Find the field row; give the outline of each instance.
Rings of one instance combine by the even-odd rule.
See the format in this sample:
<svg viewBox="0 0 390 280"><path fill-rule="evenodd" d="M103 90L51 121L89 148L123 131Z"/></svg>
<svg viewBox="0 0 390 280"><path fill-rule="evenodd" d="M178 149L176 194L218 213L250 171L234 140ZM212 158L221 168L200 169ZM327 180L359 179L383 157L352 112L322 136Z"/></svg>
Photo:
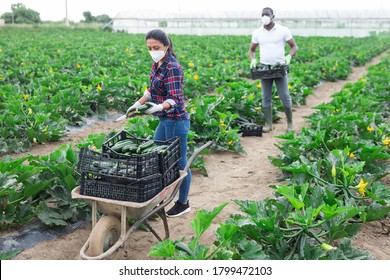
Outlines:
<svg viewBox="0 0 390 280"><path fill-rule="evenodd" d="M85 122L85 118L96 115L103 119L108 117L107 110L125 111L143 92L148 85L149 73L152 62L146 48L143 35L132 35L121 33L110 33L93 30L41 29L24 30L1 28L0 32L2 39L0 43L0 129L0 153L16 153L29 150L32 144L58 140L66 134L68 125L82 126ZM234 131L230 132L234 136L221 141L215 132L224 133L218 128L220 117L215 114L207 117L212 122L208 131L202 130L206 104L216 102L220 105L217 111L228 112L252 119L260 124L264 119L261 110L261 93L259 81L253 83L246 80L250 77L247 53L250 42L250 36L172 36L176 54L184 68L185 74L184 90L192 115L194 133L201 138L210 137L217 141L221 150L240 150L239 144L232 146L227 143L238 142ZM296 40L300 49L291 66L289 87L295 104L304 104L306 96L323 80L335 81L346 78L354 66L363 64L390 47L389 37L345 38L298 37ZM219 98L230 95L230 106ZM219 94L208 98L205 93L216 90ZM277 101L274 109L280 109L280 105ZM279 118L276 110L274 118Z"/></svg>

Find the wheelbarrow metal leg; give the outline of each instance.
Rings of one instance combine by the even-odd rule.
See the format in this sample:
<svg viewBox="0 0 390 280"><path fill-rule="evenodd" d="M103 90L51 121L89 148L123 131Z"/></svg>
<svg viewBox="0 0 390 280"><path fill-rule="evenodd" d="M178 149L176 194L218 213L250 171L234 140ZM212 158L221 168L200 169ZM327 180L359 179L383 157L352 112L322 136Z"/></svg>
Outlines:
<svg viewBox="0 0 390 280"><path fill-rule="evenodd" d="M121 206L121 230L120 239L125 238L127 229L127 210L125 206Z"/></svg>
<svg viewBox="0 0 390 280"><path fill-rule="evenodd" d="M92 217L92 228L94 228L97 222L97 201L92 201L92 215L91 213Z"/></svg>
<svg viewBox="0 0 390 280"><path fill-rule="evenodd" d="M168 223L166 215L164 208L163 208L156 212L156 213L162 220L164 227L165 235L164 239L161 238L159 234L155 231L149 223L145 220L143 223L150 231L160 242L169 238L169 230Z"/></svg>
<svg viewBox="0 0 390 280"><path fill-rule="evenodd" d="M166 208L162 208L159 212L158 210L158 214L161 218L163 222L164 226L165 233L165 237L164 240L167 240L168 239L170 235L168 223L166 214L165 209Z"/></svg>

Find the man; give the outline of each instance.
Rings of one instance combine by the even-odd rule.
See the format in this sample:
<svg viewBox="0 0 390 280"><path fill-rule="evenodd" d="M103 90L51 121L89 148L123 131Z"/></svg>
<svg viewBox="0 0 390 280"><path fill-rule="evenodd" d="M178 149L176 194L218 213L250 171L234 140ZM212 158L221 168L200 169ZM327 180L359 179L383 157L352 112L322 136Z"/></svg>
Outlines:
<svg viewBox="0 0 390 280"><path fill-rule="evenodd" d="M280 64L289 64L291 59L296 53L298 51L298 47L293 38L288 28L274 22L274 17L273 10L267 7L262 10L262 17L261 19L263 24L259 29L255 30L252 36L252 42L248 54L251 60L251 68L255 68L256 64L255 52L258 46L260 46L260 62L262 66ZM263 127L263 132L270 132L272 129L272 84L275 82L279 96L283 105L287 120L287 128L289 131L293 130L292 113L292 102L288 87L287 75L279 78L267 79L261 79L262 91L262 106L265 119L265 124ZM285 56L285 42L287 42L291 49L288 55Z"/></svg>

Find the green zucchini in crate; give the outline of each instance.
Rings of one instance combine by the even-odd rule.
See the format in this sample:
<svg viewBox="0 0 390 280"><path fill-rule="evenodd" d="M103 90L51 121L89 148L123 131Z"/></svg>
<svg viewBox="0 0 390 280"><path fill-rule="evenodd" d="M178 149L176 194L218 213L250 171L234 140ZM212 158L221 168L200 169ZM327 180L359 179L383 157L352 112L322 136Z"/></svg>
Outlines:
<svg viewBox="0 0 390 280"><path fill-rule="evenodd" d="M180 176L178 163L181 157L180 148L180 139L176 137L166 141L161 141L149 139L141 139L136 137L127 131L123 130L102 144L102 153L97 152L84 147L80 150L78 166L79 172L92 172L92 173L138 179L157 174L161 174L163 178L163 185L166 186L170 184Z"/></svg>
<svg viewBox="0 0 390 280"><path fill-rule="evenodd" d="M79 155L79 159L77 168L80 173L91 173L123 177L135 179L138 179L157 174L160 174L159 160L159 156L157 152L154 152L142 154L135 154L128 156L125 158L112 157L111 154L98 152L87 148L88 147L81 147Z"/></svg>

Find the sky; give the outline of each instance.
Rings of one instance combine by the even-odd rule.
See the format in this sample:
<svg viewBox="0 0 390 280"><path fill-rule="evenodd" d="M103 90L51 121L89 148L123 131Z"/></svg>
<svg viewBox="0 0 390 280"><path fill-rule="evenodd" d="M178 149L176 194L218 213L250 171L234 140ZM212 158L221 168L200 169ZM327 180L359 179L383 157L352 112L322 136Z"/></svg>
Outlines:
<svg viewBox="0 0 390 280"><path fill-rule="evenodd" d="M267 6L273 8L275 15L280 10L311 10L346 10L355 9L364 10L371 9L390 10L390 0L283 0L147 0L143 1L137 0L0 0L0 15L6 12L11 12L11 4L22 3L28 8L36 11L40 14L41 20L45 21L49 20L58 21L65 19L67 14L69 21L79 21L84 19L83 12L90 11L94 17L105 13L112 18L116 16L120 11L155 9L178 12L181 11L200 11L205 10L209 11L216 10L223 11L236 10L243 10L247 11L256 10L261 11L262 8Z"/></svg>

